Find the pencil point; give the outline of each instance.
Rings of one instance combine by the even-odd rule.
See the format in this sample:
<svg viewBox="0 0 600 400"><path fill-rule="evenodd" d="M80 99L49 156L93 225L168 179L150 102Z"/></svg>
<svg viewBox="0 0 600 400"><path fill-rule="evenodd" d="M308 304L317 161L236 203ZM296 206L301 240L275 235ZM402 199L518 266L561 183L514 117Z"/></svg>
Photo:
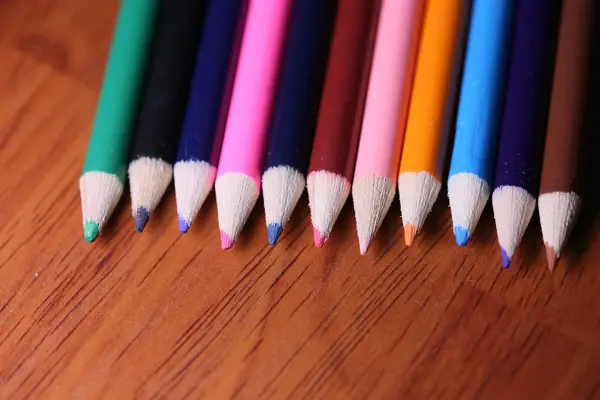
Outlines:
<svg viewBox="0 0 600 400"><path fill-rule="evenodd" d="M321 248L322 248L326 239L327 238L324 238L318 230L317 228L313 227L313 231L314 243L316 247Z"/></svg>
<svg viewBox="0 0 600 400"><path fill-rule="evenodd" d="M500 247L501 253L502 265L504 269L510 268L509 267L511 263L511 257L509 257L506 251L501 247L501 249Z"/></svg>
<svg viewBox="0 0 600 400"><path fill-rule="evenodd" d="M408 247L412 246L414 239L416 235L416 227L413 225L405 225L404 228L405 242Z"/></svg>
<svg viewBox="0 0 600 400"><path fill-rule="evenodd" d="M546 254L548 265L549 270L552 272L554 271L558 258L556 251L549 246L546 246Z"/></svg>
<svg viewBox="0 0 600 400"><path fill-rule="evenodd" d="M143 232L143 231L145 227L148 222L150 215L147 209L143 208L140 208L135 211L134 218L134 223L136 232L140 233Z"/></svg>
<svg viewBox="0 0 600 400"><path fill-rule="evenodd" d="M456 239L456 243L460 246L463 247L467 245L470 239L470 236L468 230L462 227L458 226L457 225L454 229L454 234Z"/></svg>
<svg viewBox="0 0 600 400"><path fill-rule="evenodd" d="M267 226L268 240L270 245L275 245L277 242L282 232L283 228L281 224L277 224L273 223L274 224L270 224Z"/></svg>
<svg viewBox="0 0 600 400"><path fill-rule="evenodd" d="M99 235L100 233L99 229L99 225L97 223L89 221L84 222L84 238L86 242L91 243L95 241Z"/></svg>
<svg viewBox="0 0 600 400"><path fill-rule="evenodd" d="M223 231L220 232L221 242L221 246L223 250L227 250L233 247L233 240Z"/></svg>
<svg viewBox="0 0 600 400"><path fill-rule="evenodd" d="M370 237L365 237L359 236L359 243L360 253L361 255L365 255L370 245L372 238Z"/></svg>
<svg viewBox="0 0 600 400"><path fill-rule="evenodd" d="M178 221L179 229L182 234L184 234L188 232L190 226L182 217L178 217Z"/></svg>

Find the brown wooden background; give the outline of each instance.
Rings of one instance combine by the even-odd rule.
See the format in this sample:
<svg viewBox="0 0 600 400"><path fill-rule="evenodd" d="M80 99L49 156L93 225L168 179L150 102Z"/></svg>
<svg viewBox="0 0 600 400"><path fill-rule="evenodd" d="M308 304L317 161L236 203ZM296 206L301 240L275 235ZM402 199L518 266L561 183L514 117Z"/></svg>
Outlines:
<svg viewBox="0 0 600 400"><path fill-rule="evenodd" d="M321 251L313 248L307 201L303 199L278 246L268 247L261 200L235 249L226 253L220 250L214 195L186 237L178 234L172 190L143 235L135 234L126 200L100 241L90 246L82 240L78 183L117 6L117 0L4 0L0 2L0 399L83 399L230 398L451 399L600 399L600 247L597 182L592 182L586 212L556 273L547 272L536 215L511 270L501 271L492 214L487 209L473 243L464 250L454 245L447 202L441 199L413 249L404 247L398 203L394 205L376 241L366 256L359 256L351 205L343 211L330 242Z"/></svg>

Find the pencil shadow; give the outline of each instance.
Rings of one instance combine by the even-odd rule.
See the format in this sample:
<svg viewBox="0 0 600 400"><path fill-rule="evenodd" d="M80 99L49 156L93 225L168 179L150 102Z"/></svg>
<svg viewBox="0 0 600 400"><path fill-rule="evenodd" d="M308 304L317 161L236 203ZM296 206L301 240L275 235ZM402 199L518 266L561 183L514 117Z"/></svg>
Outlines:
<svg viewBox="0 0 600 400"><path fill-rule="evenodd" d="M172 182L168 187L163 195L161 200L153 212L144 231L148 230L149 233L161 234L165 232L166 229L177 227L176 212L172 213L176 209L174 185Z"/></svg>
<svg viewBox="0 0 600 400"><path fill-rule="evenodd" d="M296 240L297 231L306 224L311 224L310 217L310 211L308 203L308 197L306 191L305 191L299 200L296 206L284 228L278 243L285 243L289 244ZM305 239L312 245L312 229L310 229L311 235Z"/></svg>
<svg viewBox="0 0 600 400"><path fill-rule="evenodd" d="M541 229L539 215L536 209L531 219L520 244L515 257L514 256L515 261L519 262L519 269L530 270L535 263L543 247L543 243L540 235Z"/></svg>
<svg viewBox="0 0 600 400"><path fill-rule="evenodd" d="M262 193L259 197L235 243L235 247L241 248L245 248L251 245L256 236L260 236L261 243L266 243L268 242L266 229L263 198Z"/></svg>
<svg viewBox="0 0 600 400"><path fill-rule="evenodd" d="M341 211L333 227L330 237L325 245L331 249L336 255L348 248L348 243L352 243L352 251L359 252L357 234L355 222L354 209L351 197L350 195Z"/></svg>
<svg viewBox="0 0 600 400"><path fill-rule="evenodd" d="M435 237L439 234L441 230L452 230L451 214L449 209L449 205L445 190L441 190L438 199L429 215L428 215L423 227L416 239L416 245L426 237Z"/></svg>
<svg viewBox="0 0 600 400"><path fill-rule="evenodd" d="M600 6L596 6L595 11L593 36L591 41L592 49L590 60L588 88L583 129L584 138L582 147L580 151L580 169L583 175L580 182L582 199L582 210L570 239L566 246L565 251L568 255L569 262L566 267L577 270L583 253L590 245L595 236L600 208L600 185L594 183L600 174L600 135L600 99L600 56L600 46L596 45L600 42Z"/></svg>
<svg viewBox="0 0 600 400"><path fill-rule="evenodd" d="M104 227L101 236L104 240L109 241L113 239L122 229L127 229L127 224L131 230L134 230L133 221L131 217L131 205L129 193L129 186L125 185L123 194L111 216ZM120 222L122 218L124 218L124 222Z"/></svg>
<svg viewBox="0 0 600 400"><path fill-rule="evenodd" d="M399 243L403 238L403 230L397 189L395 195L395 196L384 220L378 232L371 245L369 252L371 252L379 254L390 249L396 245L403 245L403 243Z"/></svg>

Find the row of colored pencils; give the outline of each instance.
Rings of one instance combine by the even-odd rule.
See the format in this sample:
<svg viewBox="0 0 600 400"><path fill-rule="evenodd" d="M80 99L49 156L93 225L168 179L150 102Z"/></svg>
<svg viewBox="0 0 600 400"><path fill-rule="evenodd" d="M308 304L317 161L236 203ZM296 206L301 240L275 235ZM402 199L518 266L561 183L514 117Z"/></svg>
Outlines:
<svg viewBox="0 0 600 400"><path fill-rule="evenodd" d="M122 0L85 165L80 181L85 239L94 242L119 201L128 174L135 230L141 232L174 178L180 231L186 233L214 185L216 194L222 248L232 248L257 200L262 187L269 243L275 244L306 186L308 193L315 244L320 248L329 237L339 213L352 192L361 254L365 253L383 221L398 189L407 246L412 244L441 191L449 146L451 151L448 193L457 244L466 246L491 195L504 268L508 266L538 203L549 266L553 269L581 206L583 124L596 0L344 0Z"/></svg>

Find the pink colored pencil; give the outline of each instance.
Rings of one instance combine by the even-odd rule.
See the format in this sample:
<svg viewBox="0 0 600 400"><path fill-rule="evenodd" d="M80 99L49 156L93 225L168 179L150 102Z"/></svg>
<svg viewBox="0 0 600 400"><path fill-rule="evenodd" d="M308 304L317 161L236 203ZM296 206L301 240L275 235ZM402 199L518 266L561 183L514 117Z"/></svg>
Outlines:
<svg viewBox="0 0 600 400"><path fill-rule="evenodd" d="M231 248L244 225L259 196L263 154L266 143L270 115L290 9L293 0L252 0L249 5L229 112L223 142L215 187L222 248L226 249Z"/></svg>
<svg viewBox="0 0 600 400"><path fill-rule="evenodd" d="M414 65L423 10L423 0L383 0L379 21L372 66L352 191L361 254L365 254L372 239L379 228L389 209L394 197L407 112L413 75Z"/></svg>

